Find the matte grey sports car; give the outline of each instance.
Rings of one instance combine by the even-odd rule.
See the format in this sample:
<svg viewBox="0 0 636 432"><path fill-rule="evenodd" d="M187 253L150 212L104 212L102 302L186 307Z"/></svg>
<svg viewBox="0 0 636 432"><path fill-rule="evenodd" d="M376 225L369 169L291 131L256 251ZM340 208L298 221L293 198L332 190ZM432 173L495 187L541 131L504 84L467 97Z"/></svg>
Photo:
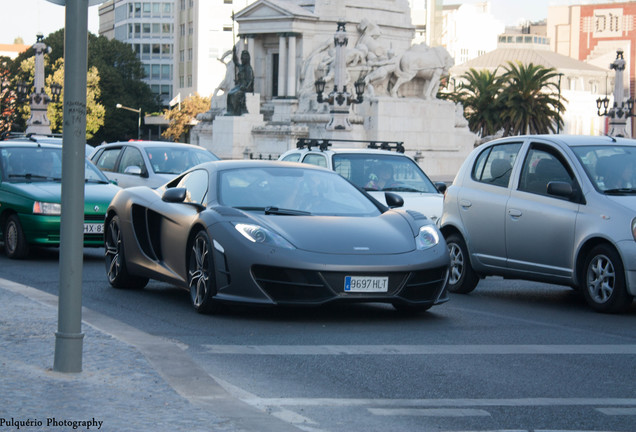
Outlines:
<svg viewBox="0 0 636 432"><path fill-rule="evenodd" d="M445 288L450 261L445 241L432 221L418 212L387 208L334 172L326 169L302 164L268 161L219 161L201 164L187 171L160 188L134 187L119 191L111 203L105 222L105 257L108 280L115 288L139 288L145 286L149 278L165 281L189 290L195 310L201 312L218 313L227 301L265 305L319 305L335 301L392 303L397 310L410 311L425 310L448 299ZM388 202L397 207L403 203L398 195L387 193Z"/></svg>

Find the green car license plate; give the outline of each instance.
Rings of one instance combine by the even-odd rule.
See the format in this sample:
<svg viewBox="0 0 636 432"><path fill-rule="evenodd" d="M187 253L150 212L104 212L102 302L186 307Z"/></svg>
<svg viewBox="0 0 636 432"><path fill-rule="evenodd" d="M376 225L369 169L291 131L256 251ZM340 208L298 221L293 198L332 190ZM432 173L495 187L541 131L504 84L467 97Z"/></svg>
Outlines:
<svg viewBox="0 0 636 432"><path fill-rule="evenodd" d="M103 234L104 229L104 225L101 223L84 223L84 234Z"/></svg>
<svg viewBox="0 0 636 432"><path fill-rule="evenodd" d="M345 276L344 292L388 292L388 277L360 276Z"/></svg>

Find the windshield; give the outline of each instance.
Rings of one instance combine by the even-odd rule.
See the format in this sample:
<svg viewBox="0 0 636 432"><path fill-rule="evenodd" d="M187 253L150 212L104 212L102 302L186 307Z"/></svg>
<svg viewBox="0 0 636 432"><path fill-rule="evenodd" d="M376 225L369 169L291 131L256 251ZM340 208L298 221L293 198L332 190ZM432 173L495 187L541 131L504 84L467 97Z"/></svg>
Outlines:
<svg viewBox="0 0 636 432"><path fill-rule="evenodd" d="M2 180L14 183L35 182L60 182L62 177L62 148L38 147L34 146L32 147L4 147L0 149L0 168ZM108 183L107 179L91 162L85 159L85 181L90 182Z"/></svg>
<svg viewBox="0 0 636 432"><path fill-rule="evenodd" d="M145 149L153 169L156 174L178 174L192 167L201 163L218 160L216 156L207 150L194 147L175 147L166 146L162 147L150 147Z"/></svg>
<svg viewBox="0 0 636 432"><path fill-rule="evenodd" d="M333 154L334 171L347 179L359 187L369 191L386 191L432 193L438 193L437 189L415 161L403 155L357 154Z"/></svg>
<svg viewBox="0 0 636 432"><path fill-rule="evenodd" d="M636 161L636 146L614 146L600 145L598 146L589 146L573 147L573 150L579 159L585 170L587 175L597 190L608 194L615 193L636 193L636 171L634 168Z"/></svg>
<svg viewBox="0 0 636 432"><path fill-rule="evenodd" d="M219 202L224 205L245 210L263 211L268 214L291 215L308 215L369 216L379 215L380 211L366 196L341 177L331 172L325 172L299 168L287 168L281 167L269 168L260 167L235 169L219 172Z"/></svg>

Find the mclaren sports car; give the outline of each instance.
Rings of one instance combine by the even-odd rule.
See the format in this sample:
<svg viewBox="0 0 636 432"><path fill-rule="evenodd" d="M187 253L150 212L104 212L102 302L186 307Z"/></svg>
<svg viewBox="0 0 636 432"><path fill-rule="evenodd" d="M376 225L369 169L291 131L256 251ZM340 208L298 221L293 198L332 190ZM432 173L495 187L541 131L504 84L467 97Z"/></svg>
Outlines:
<svg viewBox="0 0 636 432"><path fill-rule="evenodd" d="M436 225L424 215L413 211L399 209L404 202L398 194L387 193L388 208L333 171L311 165L271 161L214 161L195 166L156 190L142 186L120 190L110 204L105 221L105 263L109 284L117 288L143 288L150 278L170 283L188 290L195 311L206 313L218 313L230 303L289 306L296 305L315 306L333 302L379 302L392 304L398 311L422 311L448 300L445 290L450 262L447 246Z"/></svg>

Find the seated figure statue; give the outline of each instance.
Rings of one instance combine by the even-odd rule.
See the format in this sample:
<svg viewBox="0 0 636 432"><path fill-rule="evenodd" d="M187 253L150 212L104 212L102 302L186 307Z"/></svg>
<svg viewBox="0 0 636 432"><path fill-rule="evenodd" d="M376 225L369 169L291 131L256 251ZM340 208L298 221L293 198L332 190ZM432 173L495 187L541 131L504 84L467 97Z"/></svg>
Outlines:
<svg viewBox="0 0 636 432"><path fill-rule="evenodd" d="M227 99L227 111L226 115L231 116L238 116L247 113L246 98L245 94L248 92L253 92L254 86L254 73L250 63L250 53L244 49L241 54L241 60L240 64L236 54L236 46L233 49L233 61L237 73L235 81L235 86L228 92Z"/></svg>

